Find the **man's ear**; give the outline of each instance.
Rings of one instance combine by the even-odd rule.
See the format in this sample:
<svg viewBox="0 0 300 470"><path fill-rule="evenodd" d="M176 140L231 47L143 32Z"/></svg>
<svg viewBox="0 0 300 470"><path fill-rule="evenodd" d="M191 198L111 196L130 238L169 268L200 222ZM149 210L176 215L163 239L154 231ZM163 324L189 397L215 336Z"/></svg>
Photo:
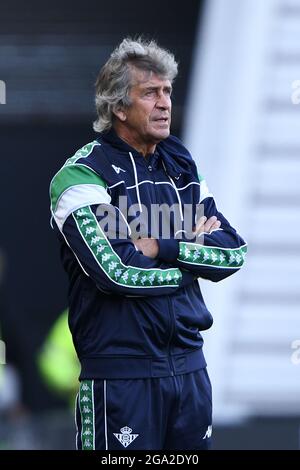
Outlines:
<svg viewBox="0 0 300 470"><path fill-rule="evenodd" d="M123 107L119 106L113 109L113 114L117 117L124 123L127 117Z"/></svg>

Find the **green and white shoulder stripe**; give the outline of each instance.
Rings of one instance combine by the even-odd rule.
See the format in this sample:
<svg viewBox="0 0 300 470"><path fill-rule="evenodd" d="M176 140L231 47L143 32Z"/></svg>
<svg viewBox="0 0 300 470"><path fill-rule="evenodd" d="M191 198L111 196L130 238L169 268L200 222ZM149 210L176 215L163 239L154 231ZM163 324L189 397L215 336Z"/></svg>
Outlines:
<svg viewBox="0 0 300 470"><path fill-rule="evenodd" d="M56 222L60 230L62 230L63 225L68 216L76 210L87 205L106 203L110 203L111 198L106 190L107 185L97 173L83 163L77 163L78 160L86 157L91 154L95 146L100 145L96 140L80 149L74 156L67 160L65 164L57 173L52 180L50 186L51 211Z"/></svg>

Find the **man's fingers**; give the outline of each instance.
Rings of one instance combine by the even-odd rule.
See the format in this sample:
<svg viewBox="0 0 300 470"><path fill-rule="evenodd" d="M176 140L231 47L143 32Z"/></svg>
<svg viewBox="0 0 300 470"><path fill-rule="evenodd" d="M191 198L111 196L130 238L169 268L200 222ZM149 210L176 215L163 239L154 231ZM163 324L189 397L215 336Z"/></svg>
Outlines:
<svg viewBox="0 0 300 470"><path fill-rule="evenodd" d="M205 232L209 232L211 228L217 221L217 217L215 216L210 217L207 221L207 217L204 216L200 218L197 224L195 232L198 234L198 233Z"/></svg>
<svg viewBox="0 0 300 470"><path fill-rule="evenodd" d="M198 221L196 227L194 231L196 235L197 234L204 230L204 225L207 220L207 217L206 216L202 216Z"/></svg>
<svg viewBox="0 0 300 470"><path fill-rule="evenodd" d="M213 217L210 217L207 221L204 226L204 231L209 233L212 229L213 225L217 222L217 217L215 216L211 216Z"/></svg>
<svg viewBox="0 0 300 470"><path fill-rule="evenodd" d="M217 218L216 216L213 216L208 219L204 216L202 216L197 223L197 224L193 234L198 235L203 232L209 233L213 230L216 230L220 228L221 224L221 223Z"/></svg>
<svg viewBox="0 0 300 470"><path fill-rule="evenodd" d="M156 258L158 254L159 248L157 240L153 238L140 238L142 239L133 240L133 242L140 252L141 251L146 256L150 257L151 258Z"/></svg>
<svg viewBox="0 0 300 470"><path fill-rule="evenodd" d="M215 230L219 229L221 225L221 221L217 220L213 225L210 230L210 232L214 230Z"/></svg>

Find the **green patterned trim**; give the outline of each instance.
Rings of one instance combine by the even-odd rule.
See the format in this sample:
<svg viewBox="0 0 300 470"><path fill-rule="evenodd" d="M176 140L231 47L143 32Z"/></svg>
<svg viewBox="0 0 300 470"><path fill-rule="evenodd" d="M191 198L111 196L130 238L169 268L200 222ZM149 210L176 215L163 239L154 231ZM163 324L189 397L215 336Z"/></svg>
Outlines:
<svg viewBox="0 0 300 470"><path fill-rule="evenodd" d="M94 384L92 380L85 380L80 383L79 394L79 406L81 417L81 434L82 450L95 450L95 426L94 393Z"/></svg>
<svg viewBox="0 0 300 470"><path fill-rule="evenodd" d="M78 185L85 184L92 184L99 185L105 188L107 187L106 183L102 180L100 176L96 174L93 170L86 166L81 164L77 164L70 166L65 166L56 174L51 183L50 188L51 206L52 212L55 212L57 204L60 198L65 191L71 187Z"/></svg>
<svg viewBox="0 0 300 470"><path fill-rule="evenodd" d="M137 288L174 287L178 287L182 279L182 274L179 268L174 268L165 269L149 268L151 269L137 267L127 266L123 264L120 258L113 249L102 229L90 207L87 206L74 212L73 216L76 222L78 229L98 264L112 282L122 286Z"/></svg>
<svg viewBox="0 0 300 470"><path fill-rule="evenodd" d="M92 152L95 146L99 146L101 145L98 141L94 140L81 148L70 158L66 161L62 168L54 175L50 184L50 192L51 206L51 210L54 211L58 200L63 191L74 184L79 184L77 183L73 183L72 179L73 177L72 173L65 172L66 167L72 166L77 169L79 165L74 165L79 159L88 157ZM64 189L63 185L67 175L71 175L71 182L70 180ZM93 184L93 182L87 181L83 181L83 183L88 183ZM91 168L90 173L95 174ZM84 167L84 165L81 166Z"/></svg>
<svg viewBox="0 0 300 470"><path fill-rule="evenodd" d="M95 146L100 145L102 145L97 141L95 140L85 145L77 151L76 152L73 156L66 161L65 166L71 165L75 163L78 159L82 158L86 158L87 156L91 154Z"/></svg>
<svg viewBox="0 0 300 470"><path fill-rule="evenodd" d="M193 243L179 242L180 247L178 260L189 264L215 267L220 268L234 269L239 268L243 265L246 253L247 253L247 245L234 249L211 247Z"/></svg>

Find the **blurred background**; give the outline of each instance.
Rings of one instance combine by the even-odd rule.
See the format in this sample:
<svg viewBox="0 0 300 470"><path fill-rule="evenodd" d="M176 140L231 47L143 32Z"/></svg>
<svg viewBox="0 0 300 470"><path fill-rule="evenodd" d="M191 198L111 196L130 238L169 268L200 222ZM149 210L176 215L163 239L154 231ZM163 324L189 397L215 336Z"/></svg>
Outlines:
<svg viewBox="0 0 300 470"><path fill-rule="evenodd" d="M219 284L200 281L207 303L215 318L214 326L205 333L206 354L213 386L214 404L214 449L300 449L300 77L300 5L298 0L189 0L186 4L154 0L147 4L136 0L98 0L50 2L2 0L0 10L0 139L1 146L0 317L1 342L0 347L0 367L0 449L74 449L73 399L78 370L66 328L67 280L59 261L58 243L50 228L48 188L51 178L68 157L96 136L91 128L94 117L94 84L99 70L113 49L125 36L142 34L174 52L180 66L175 85L172 132L181 137L192 152L200 171L206 178L220 209L249 243L248 261L241 272Z"/></svg>

